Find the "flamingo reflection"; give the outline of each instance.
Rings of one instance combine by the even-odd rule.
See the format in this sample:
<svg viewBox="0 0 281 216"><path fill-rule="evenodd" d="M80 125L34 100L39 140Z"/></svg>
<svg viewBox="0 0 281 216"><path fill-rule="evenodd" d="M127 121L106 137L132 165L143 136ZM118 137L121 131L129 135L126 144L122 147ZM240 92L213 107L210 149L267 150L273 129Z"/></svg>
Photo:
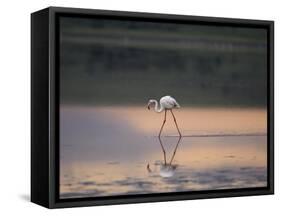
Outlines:
<svg viewBox="0 0 281 216"><path fill-rule="evenodd" d="M181 141L181 137L178 138L176 145L171 158L170 161L167 161L166 151L163 145L163 143L161 137L158 137L159 142L163 153L164 161L165 162L161 162L160 167L159 174L160 176L165 178L172 177L175 173L175 171L178 165L174 164L173 165L173 161L175 157L180 141ZM149 173L152 173L153 171L151 169L149 164L147 164L147 169Z"/></svg>

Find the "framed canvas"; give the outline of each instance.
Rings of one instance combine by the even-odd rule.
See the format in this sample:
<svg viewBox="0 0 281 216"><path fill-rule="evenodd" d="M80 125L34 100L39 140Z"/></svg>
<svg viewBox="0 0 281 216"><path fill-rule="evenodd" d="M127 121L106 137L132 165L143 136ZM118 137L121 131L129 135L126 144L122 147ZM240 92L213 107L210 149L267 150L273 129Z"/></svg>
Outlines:
<svg viewBox="0 0 281 216"><path fill-rule="evenodd" d="M273 76L274 46L273 21L220 18L128 12L50 7L31 14L31 96L32 100L31 109L31 201L49 208L179 200L274 194L273 114Z"/></svg>

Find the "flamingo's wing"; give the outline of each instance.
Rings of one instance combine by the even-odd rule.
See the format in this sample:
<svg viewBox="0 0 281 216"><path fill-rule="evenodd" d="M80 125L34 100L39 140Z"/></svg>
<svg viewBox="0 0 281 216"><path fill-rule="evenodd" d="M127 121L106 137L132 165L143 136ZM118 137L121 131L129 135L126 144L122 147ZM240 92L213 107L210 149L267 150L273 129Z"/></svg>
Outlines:
<svg viewBox="0 0 281 216"><path fill-rule="evenodd" d="M170 96L166 96L162 98L161 98L160 102L166 109L170 109L176 107L178 107L179 109L180 106L174 98Z"/></svg>
<svg viewBox="0 0 281 216"><path fill-rule="evenodd" d="M180 106L174 98L170 96L168 96L169 98L169 100L168 100L170 104L174 105L172 106L174 107L178 107L179 109Z"/></svg>

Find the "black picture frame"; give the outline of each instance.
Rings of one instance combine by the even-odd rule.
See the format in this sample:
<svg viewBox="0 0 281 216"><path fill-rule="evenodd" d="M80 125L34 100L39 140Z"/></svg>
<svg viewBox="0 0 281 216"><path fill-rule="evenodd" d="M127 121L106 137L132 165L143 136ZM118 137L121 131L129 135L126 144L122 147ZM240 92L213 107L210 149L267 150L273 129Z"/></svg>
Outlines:
<svg viewBox="0 0 281 216"><path fill-rule="evenodd" d="M257 195L265 195L274 193L274 21L269 21L207 17L143 13L85 9L50 7L31 14L31 201L48 208L55 208L84 206L118 204L180 200L184 200ZM100 17L136 20L156 20L162 22L191 23L202 23L210 25L223 26L239 26L263 28L267 29L267 88L267 120L267 146L267 173L267 187L257 188L235 189L164 193L154 194L112 196L106 197L59 199L58 193L59 187L59 126L58 128L59 118L58 108L59 100L58 94L59 84L59 40L57 18L62 15L66 16L93 17Z"/></svg>

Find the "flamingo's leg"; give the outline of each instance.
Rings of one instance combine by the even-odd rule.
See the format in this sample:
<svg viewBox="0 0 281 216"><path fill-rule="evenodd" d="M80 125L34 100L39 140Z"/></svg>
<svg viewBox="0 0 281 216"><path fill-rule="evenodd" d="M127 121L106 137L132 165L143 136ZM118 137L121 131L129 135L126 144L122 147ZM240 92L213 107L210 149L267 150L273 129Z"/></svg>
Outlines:
<svg viewBox="0 0 281 216"><path fill-rule="evenodd" d="M160 137L161 134L165 123L166 121L166 114L167 110L165 108L165 114L162 126L161 127L158 137Z"/></svg>
<svg viewBox="0 0 281 216"><path fill-rule="evenodd" d="M172 109L170 109L170 111L172 115L177 129L180 137L182 136L180 131L178 127L176 119L172 111Z"/></svg>

